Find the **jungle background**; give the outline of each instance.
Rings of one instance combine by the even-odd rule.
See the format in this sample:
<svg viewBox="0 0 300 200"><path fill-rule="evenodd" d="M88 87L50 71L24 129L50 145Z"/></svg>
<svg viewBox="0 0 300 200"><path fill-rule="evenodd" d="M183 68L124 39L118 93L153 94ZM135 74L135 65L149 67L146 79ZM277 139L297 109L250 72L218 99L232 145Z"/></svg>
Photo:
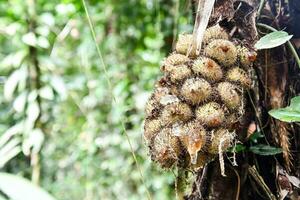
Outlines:
<svg viewBox="0 0 300 200"><path fill-rule="evenodd" d="M159 67L164 57L170 53L179 33L192 32L196 12L195 1L191 0L59 0L0 0L0 200L24 200L27 196L31 200L92 200L101 199L106 200L121 199L136 200L149 199L148 193L155 199L176 199L176 171L164 171L151 162L142 136L145 104L157 79L161 74ZM257 1L217 0L215 16L233 14L233 24L223 19L222 24L230 28L236 25L245 34L255 35L251 44L272 31L285 30L282 36L274 36L280 44L258 52L258 60L254 67L255 81L258 85L248 93L250 115L242 130L247 133L247 126L252 124L257 128L237 146L232 150L237 151L238 167L229 167L231 174L226 178L220 177L219 162L211 162L201 171L197 172L192 194L189 199L200 199L201 193L215 195L216 199L225 198L266 199L268 194L271 200L276 198L273 194L280 193L283 198L289 193L297 199L300 187L299 174L299 123L283 123L299 121L300 89L298 80L300 75L299 67L300 59L296 52L299 47L299 0L265 0ZM273 118L267 113L272 109L278 110L277 117ZM246 2L257 2L257 6L249 7ZM241 183L237 184L236 177L241 177ZM268 46L272 38L263 43ZM46 195L42 191L46 191L52 196ZM201 186L198 192L197 185ZM282 110L277 108L287 107Z"/></svg>
<svg viewBox="0 0 300 200"><path fill-rule="evenodd" d="M163 172L150 162L142 137L142 127L145 103L159 74L159 66L162 59L170 51L172 43L178 32L190 32L193 26L192 11L189 7L190 1L140 0L118 1L114 0L86 1L86 6L94 26L96 38L107 69L107 75L103 69L103 65L97 53L82 1L70 0L55 1L38 0L10 0L0 2L0 147L0 163L1 171L24 177L34 182L58 199L71 200L120 199L146 199L145 184L156 199L174 199L174 176L172 172ZM121 122L123 122L144 175L145 185L141 183L138 169L135 164ZM110 90L106 78L110 79L113 90ZM116 102L112 101L115 96Z"/></svg>

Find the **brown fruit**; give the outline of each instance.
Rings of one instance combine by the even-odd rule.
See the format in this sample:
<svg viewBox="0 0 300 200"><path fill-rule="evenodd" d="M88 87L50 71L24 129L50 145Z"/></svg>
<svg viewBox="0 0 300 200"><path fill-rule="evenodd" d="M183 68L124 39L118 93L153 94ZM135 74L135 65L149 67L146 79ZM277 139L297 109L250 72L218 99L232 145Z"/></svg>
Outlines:
<svg viewBox="0 0 300 200"><path fill-rule="evenodd" d="M210 102L206 104L197 108L196 111L196 117L200 122L209 127L215 127L219 126L223 123L225 118L223 109L221 107L218 103L214 102Z"/></svg>
<svg viewBox="0 0 300 200"><path fill-rule="evenodd" d="M201 74L204 78L206 78L211 81L218 81L223 77L223 73L221 67L213 60L209 58L205 57L201 57L196 60L195 61L192 67L193 71L197 74Z"/></svg>
<svg viewBox="0 0 300 200"><path fill-rule="evenodd" d="M161 103L160 103L162 98L168 95L169 95L169 89L165 87L157 87L154 92L148 100L145 107L145 112L147 116L155 117L159 114L160 110Z"/></svg>
<svg viewBox="0 0 300 200"><path fill-rule="evenodd" d="M237 58L237 50L234 44L231 42L227 40L219 39L215 40L214 40L207 45L204 50L205 55L206 55L211 58L215 59L221 64L225 66L230 66L234 64L236 62Z"/></svg>
<svg viewBox="0 0 300 200"><path fill-rule="evenodd" d="M180 102L176 102L166 105L162 111L161 117L162 115L162 121L164 125L170 125L175 123L176 122L184 122L188 120L192 117L193 114L191 109L188 104L187 104Z"/></svg>
<svg viewBox="0 0 300 200"><path fill-rule="evenodd" d="M197 156L199 151L202 150L202 149L206 143L206 131L202 125L197 121L194 121L187 123L184 128L186 129L187 133L187 135L182 136L181 139L182 142L185 146L191 158L191 163L195 164L197 161Z"/></svg>
<svg viewBox="0 0 300 200"><path fill-rule="evenodd" d="M252 65L252 64L256 59L257 53L253 51L251 51L245 47L239 46L238 49L238 55L240 62L242 65L242 66L247 68L248 67Z"/></svg>
<svg viewBox="0 0 300 200"><path fill-rule="evenodd" d="M212 154L217 154L221 153L225 151L230 147L231 147L235 134L231 132L230 132L226 129L225 129L222 128L215 131L215 130L211 132L211 143L208 149L208 152Z"/></svg>
<svg viewBox="0 0 300 200"><path fill-rule="evenodd" d="M240 68L236 67L231 69L230 69L227 74L227 76L226 78L230 81L235 82L240 84L244 87L249 87L251 86L251 82L252 82L248 74L247 73L247 72Z"/></svg>
<svg viewBox="0 0 300 200"><path fill-rule="evenodd" d="M163 65L164 66L172 65L173 66L177 65L181 65L185 64L191 60L186 56L181 54L179 54L174 53L170 55L164 60ZM162 66L162 71L164 71L164 70Z"/></svg>
<svg viewBox="0 0 300 200"><path fill-rule="evenodd" d="M218 84L217 89L218 92L222 100L229 109L235 109L240 107L242 99L242 96L239 94L236 86L228 82L222 82Z"/></svg>
<svg viewBox="0 0 300 200"><path fill-rule="evenodd" d="M153 159L161 165L161 167L166 168L170 168L176 163L181 152L181 146L179 138L171 135L171 129L167 128L163 128L155 137L152 144L149 146L151 146L150 151Z"/></svg>
<svg viewBox="0 0 300 200"><path fill-rule="evenodd" d="M169 76L171 81L173 82L177 82L185 79L190 76L191 76L192 72L190 68L186 65L183 64L179 65L165 65L164 69L164 73L165 71L168 77Z"/></svg>
<svg viewBox="0 0 300 200"><path fill-rule="evenodd" d="M207 44L213 40L217 39L221 39L228 40L229 38L229 36L225 30L222 27L221 28L219 24L216 25L211 27L206 30L204 34L203 41L204 44Z"/></svg>
<svg viewBox="0 0 300 200"><path fill-rule="evenodd" d="M187 79L182 86L181 91L182 96L189 102L193 104L194 105L196 105L204 101L211 95L212 91L211 85L204 79L200 78L189 78L191 79Z"/></svg>
<svg viewBox="0 0 300 200"><path fill-rule="evenodd" d="M176 46L175 48L178 53L182 54L187 55L190 47L192 48L191 49L189 53L190 58L191 57L195 57L196 55L196 47L194 44L192 47L190 46L193 44L193 35L191 34L180 34L177 41Z"/></svg>
<svg viewBox="0 0 300 200"><path fill-rule="evenodd" d="M147 142L150 142L161 129L162 127L161 120L159 119L146 119L144 125L144 137Z"/></svg>

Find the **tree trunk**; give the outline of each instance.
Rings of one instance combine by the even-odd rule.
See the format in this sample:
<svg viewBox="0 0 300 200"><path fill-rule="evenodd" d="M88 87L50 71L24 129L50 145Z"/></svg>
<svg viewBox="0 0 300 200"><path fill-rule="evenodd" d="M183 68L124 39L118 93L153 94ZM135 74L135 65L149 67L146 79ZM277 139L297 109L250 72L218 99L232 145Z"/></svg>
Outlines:
<svg viewBox="0 0 300 200"><path fill-rule="evenodd" d="M246 151L237 154L236 158L238 166L233 166L228 158L225 163L225 178L221 174L219 164L217 159L209 164L203 169L196 173L196 179L193 185L191 194L185 197L190 200L207 199L229 200L234 199L300 199L298 188L294 186L290 181L290 176L300 177L300 162L299 147L300 143L299 126L296 122L288 124L272 118L267 114L270 109L283 107L287 106L291 98L298 95L300 88L299 82L300 72L299 67L295 62L290 50L287 46L282 46L268 50L258 51L258 56L252 71L254 83L253 87L247 93L247 110L244 122L237 128L238 139L247 147L252 146L248 136L254 132L250 129L254 127L263 133L265 139L260 142L282 148L283 153L275 156L262 156ZM256 23L263 23L272 27L278 30L286 29L289 34L294 34L293 40L295 45L299 45L300 30L297 26L300 17L300 8L299 1L295 0L291 0L288 2L281 0L271 0L259 3L255 0L216 0L214 11L210 19L210 24L214 24L218 22L232 34L236 38L242 40L245 45L252 49L260 34L271 32L261 26L257 32Z"/></svg>

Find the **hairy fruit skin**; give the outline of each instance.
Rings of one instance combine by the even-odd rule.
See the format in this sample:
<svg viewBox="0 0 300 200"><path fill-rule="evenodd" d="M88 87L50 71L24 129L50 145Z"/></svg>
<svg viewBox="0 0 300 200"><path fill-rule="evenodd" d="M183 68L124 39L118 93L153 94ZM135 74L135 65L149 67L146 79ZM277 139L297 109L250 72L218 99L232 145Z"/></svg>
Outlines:
<svg viewBox="0 0 300 200"><path fill-rule="evenodd" d="M238 53L236 48L234 44L231 42L227 40L219 39L215 40L214 40L206 46L204 50L204 54L207 55L207 56L217 60L220 64L224 65L225 67L233 65L236 62Z"/></svg>
<svg viewBox="0 0 300 200"><path fill-rule="evenodd" d="M213 60L209 58L205 57L201 57L196 60L195 61L192 67L193 71L198 74L200 74L205 78L206 78L211 81L216 82L214 81L218 81L223 77L223 73L221 67Z"/></svg>
<svg viewBox="0 0 300 200"><path fill-rule="evenodd" d="M236 67L231 69L230 69L227 74L227 76L226 78L230 81L238 83L247 88L249 88L251 86L251 82L252 82L248 74L247 73L247 72L240 68Z"/></svg>
<svg viewBox="0 0 300 200"><path fill-rule="evenodd" d="M178 125L174 127L173 128L173 133L179 137L182 143L187 150L191 158L191 162L195 164L197 160L197 156L199 151L203 149L203 148L206 144L207 137L207 133L203 126L196 120L194 120L184 124Z"/></svg>
<svg viewBox="0 0 300 200"><path fill-rule="evenodd" d="M183 80L191 76L192 72L190 68L186 65L180 64L182 65L175 65L177 66L171 65L166 65L163 71L165 71L167 75L168 76L169 76L171 81L175 83L176 82Z"/></svg>
<svg viewBox="0 0 300 200"><path fill-rule="evenodd" d="M159 119L147 119L145 120L144 129L144 136L146 140L146 141L150 141L151 139L151 138L155 137L156 134L160 131L162 127L161 120Z"/></svg>
<svg viewBox="0 0 300 200"><path fill-rule="evenodd" d="M256 53L243 46L236 39L234 44L228 33L218 25L207 29L204 35L203 42L203 51L197 56L192 34L184 34L180 35L176 45L175 51L165 58L161 66L161 70L164 74L155 85L155 89L148 101L145 108L146 116L144 127L144 137L148 146L152 160L157 163L163 168L169 169L173 167L187 168L195 170L204 166L219 155L219 160L223 160L222 153L232 146L235 135L234 130L244 115L244 89L248 88L251 84L251 79L247 73L256 57Z"/></svg>
<svg viewBox="0 0 300 200"><path fill-rule="evenodd" d="M198 78L190 78L185 81L181 89L181 93L185 100L189 102L191 102L191 104L196 105L206 100L210 96L212 92L212 88L210 84L204 79Z"/></svg>
<svg viewBox="0 0 300 200"><path fill-rule="evenodd" d="M179 138L171 135L170 132L171 130L168 128L163 128L156 136L155 134L154 140L151 142L153 143L152 148L152 158L158 162L161 166L163 168L168 168L172 167L175 163L177 159L177 158L180 154L181 150L180 149L181 147Z"/></svg>
<svg viewBox="0 0 300 200"><path fill-rule="evenodd" d="M209 127L215 127L219 126L224 122L225 118L224 110L221 107L221 105L215 102L210 102L206 104L197 108L196 111L196 119L198 120L206 126Z"/></svg>
<svg viewBox="0 0 300 200"><path fill-rule="evenodd" d="M181 54L190 56L191 57L195 57L196 55L196 47L197 46L193 45L193 35L191 34L180 34L178 38L178 40L175 48L177 52ZM191 49L188 48L192 47L191 48ZM187 51L191 50L190 51L190 52Z"/></svg>
<svg viewBox="0 0 300 200"><path fill-rule="evenodd" d="M174 54L169 55L165 60L163 64L164 65L171 65L175 66L176 65L180 65L185 64L191 60L186 56L181 54L172 53Z"/></svg>
<svg viewBox="0 0 300 200"><path fill-rule="evenodd" d="M230 109L236 109L240 107L242 99L242 97L237 91L237 87L234 85L228 82L222 82L218 84L217 89L218 92L222 100L226 106Z"/></svg>
<svg viewBox="0 0 300 200"><path fill-rule="evenodd" d="M213 26L207 29L204 34L203 39L203 43L206 44L210 43L212 41L217 39L221 39L228 40L229 38L229 36L227 32L222 28L218 25L214 25L216 26Z"/></svg>
<svg viewBox="0 0 300 200"><path fill-rule="evenodd" d="M217 130L211 134L211 144L208 149L208 152L212 154L217 154L220 152L220 148L222 152L226 150L230 147L232 142L233 142L234 136L234 134L233 134L226 129L225 129L222 128Z"/></svg>
<svg viewBox="0 0 300 200"><path fill-rule="evenodd" d="M162 115L162 121L164 125L170 125L176 123L174 122L182 121L184 122L188 120L192 117L192 113L191 109L189 105L181 102L177 102L166 105L165 107L162 111L161 117Z"/></svg>
<svg viewBox="0 0 300 200"><path fill-rule="evenodd" d="M245 47L239 46L238 49L238 55L241 65L245 68L246 68L250 67L255 60L256 60L257 54L256 52L252 51L251 51Z"/></svg>

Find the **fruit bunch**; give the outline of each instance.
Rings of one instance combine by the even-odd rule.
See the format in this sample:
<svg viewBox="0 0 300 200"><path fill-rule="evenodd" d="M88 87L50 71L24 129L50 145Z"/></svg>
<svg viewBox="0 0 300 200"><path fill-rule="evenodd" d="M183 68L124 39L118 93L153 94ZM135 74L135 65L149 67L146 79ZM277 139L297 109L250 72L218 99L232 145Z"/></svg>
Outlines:
<svg viewBox="0 0 300 200"><path fill-rule="evenodd" d="M204 166L208 162L231 147L235 136L233 125L240 120L244 113L244 89L250 87L251 81L248 70L255 59L256 54L242 45L237 41L233 41L227 32L218 25L216 25L207 29L204 35L203 42L203 51L197 56L192 34L184 34L180 35L176 45L175 51L166 58L161 66L161 71L165 74L157 82L153 93L146 104L146 117L144 127L144 137L148 146L152 160L158 163L164 168L170 168L174 166L194 168L199 168Z"/></svg>

